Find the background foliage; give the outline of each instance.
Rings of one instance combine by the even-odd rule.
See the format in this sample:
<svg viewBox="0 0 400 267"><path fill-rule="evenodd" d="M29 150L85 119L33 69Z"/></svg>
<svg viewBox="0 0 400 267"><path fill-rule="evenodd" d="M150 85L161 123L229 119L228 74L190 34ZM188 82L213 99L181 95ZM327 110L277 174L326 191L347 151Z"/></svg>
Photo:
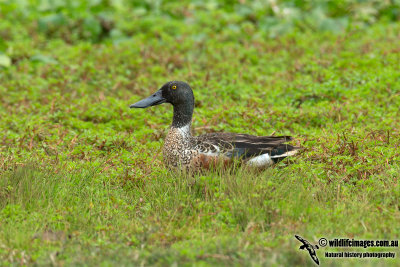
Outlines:
<svg viewBox="0 0 400 267"><path fill-rule="evenodd" d="M299 242L292 237L297 233L314 243L321 238L396 239L399 235L399 163L400 49L399 1L137 1L117 0L111 1L1 0L0 9L0 265L99 265L276 265L313 265L307 253L298 250ZM305 151L299 156L261 172L249 172L240 168L235 172L212 172L191 177L170 173L163 166L160 148L172 115L170 106L164 105L144 110L129 110L128 105L150 94L167 80L187 80L194 89L196 105L193 127L196 134L215 131L240 132L261 135L293 135ZM324 258L322 249L318 254L323 265L397 265L399 260L331 260Z"/></svg>

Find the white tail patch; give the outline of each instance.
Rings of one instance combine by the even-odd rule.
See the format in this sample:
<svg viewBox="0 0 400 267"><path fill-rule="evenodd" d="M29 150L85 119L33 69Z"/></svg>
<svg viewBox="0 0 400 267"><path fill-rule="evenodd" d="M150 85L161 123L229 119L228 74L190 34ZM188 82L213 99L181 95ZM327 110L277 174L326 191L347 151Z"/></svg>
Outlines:
<svg viewBox="0 0 400 267"><path fill-rule="evenodd" d="M299 151L297 150L292 150L294 151L289 151L285 153L280 155L270 156L270 155L266 153L255 157L247 161L247 164L253 167L262 167L271 165L274 163L273 158L277 158L286 157L294 155Z"/></svg>
<svg viewBox="0 0 400 267"><path fill-rule="evenodd" d="M255 157L247 161L247 164L253 167L261 167L271 165L273 164L273 160L271 159L270 155L266 153Z"/></svg>

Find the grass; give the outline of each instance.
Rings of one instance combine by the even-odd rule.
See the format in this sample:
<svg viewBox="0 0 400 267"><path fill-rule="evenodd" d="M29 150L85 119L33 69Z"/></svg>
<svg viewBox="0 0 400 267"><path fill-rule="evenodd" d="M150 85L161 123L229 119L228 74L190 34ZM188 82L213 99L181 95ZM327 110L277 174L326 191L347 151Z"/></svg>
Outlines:
<svg viewBox="0 0 400 267"><path fill-rule="evenodd" d="M0 22L0 31L12 63L0 71L0 265L74 265L105 266L168 265L301 266L313 264L306 252L297 250L300 244L294 237L295 233L315 244L319 238L396 239L400 233L399 222L400 125L399 54L400 24L381 21L366 28L351 24L347 29L335 33L319 30L294 30L275 38L264 36L262 25L242 21L227 11L213 10L212 14L217 30L199 13L194 24L200 31L190 31L179 18L160 23L157 19L126 28L128 22L117 20L117 28L127 35L117 41L111 37L93 40L69 24L62 29L69 39L59 36L60 32L41 32L33 14L14 24L11 18ZM172 116L171 106L163 105L143 110L129 110L129 104L149 95L167 80L185 80L193 87L196 101L193 125L196 135L217 130L262 135L294 135L296 144L306 148L302 154L261 172L254 172L239 168L236 172L213 171L192 177L169 172L162 163L161 146ZM323 258L326 248L317 252L322 265L397 265L397 259L348 260ZM239 27L223 27L228 23ZM384 249L396 253L399 249Z"/></svg>

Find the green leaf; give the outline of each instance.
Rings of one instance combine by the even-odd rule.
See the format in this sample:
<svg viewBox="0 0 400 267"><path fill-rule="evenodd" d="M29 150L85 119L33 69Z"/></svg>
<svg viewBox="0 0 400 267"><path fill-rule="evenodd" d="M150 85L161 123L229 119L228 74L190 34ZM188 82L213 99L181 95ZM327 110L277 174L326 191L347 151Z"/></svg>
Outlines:
<svg viewBox="0 0 400 267"><path fill-rule="evenodd" d="M7 43L1 38L0 39L0 53L2 52L6 52L8 47Z"/></svg>
<svg viewBox="0 0 400 267"><path fill-rule="evenodd" d="M89 17L84 20L83 25L84 32L86 36L94 41L100 36L102 30L101 27L99 20L94 17Z"/></svg>
<svg viewBox="0 0 400 267"><path fill-rule="evenodd" d="M32 62L36 62L48 64L57 64L58 62L54 58L47 56L39 54L37 55L35 55L30 58L30 59Z"/></svg>
<svg viewBox="0 0 400 267"><path fill-rule="evenodd" d="M5 67L9 67L11 64L11 60L9 56L8 58L8 56L4 54L0 54L0 66Z"/></svg>
<svg viewBox="0 0 400 267"><path fill-rule="evenodd" d="M42 17L38 19L38 27L39 31L44 32L46 32L52 29L56 29L61 26L66 25L67 22L64 16L60 13L61 14L53 14Z"/></svg>

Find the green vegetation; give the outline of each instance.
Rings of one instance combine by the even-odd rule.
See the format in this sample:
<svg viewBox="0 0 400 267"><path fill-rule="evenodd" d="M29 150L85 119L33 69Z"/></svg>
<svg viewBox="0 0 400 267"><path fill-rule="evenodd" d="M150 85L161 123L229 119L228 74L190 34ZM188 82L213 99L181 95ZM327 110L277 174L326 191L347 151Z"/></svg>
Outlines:
<svg viewBox="0 0 400 267"><path fill-rule="evenodd" d="M307 252L297 250L300 244L294 237L296 233L315 244L319 238L396 239L400 236L399 218L400 129L400 30L398 1L272 1L64 1L2 0L0 8L0 265L77 265L102 266L143 265L255 265L314 266ZM240 169L235 172L212 172L191 177L169 172L162 164L161 146L172 116L171 106L163 105L143 110L129 110L128 105L148 95L168 80L185 80L194 88L196 103L193 125L196 134L215 131L225 131L263 135L293 135L305 151L300 155L261 172L250 172ZM353 260L324 258L322 249L316 252L323 265L398 265L398 259ZM382 249L398 253L399 249Z"/></svg>

